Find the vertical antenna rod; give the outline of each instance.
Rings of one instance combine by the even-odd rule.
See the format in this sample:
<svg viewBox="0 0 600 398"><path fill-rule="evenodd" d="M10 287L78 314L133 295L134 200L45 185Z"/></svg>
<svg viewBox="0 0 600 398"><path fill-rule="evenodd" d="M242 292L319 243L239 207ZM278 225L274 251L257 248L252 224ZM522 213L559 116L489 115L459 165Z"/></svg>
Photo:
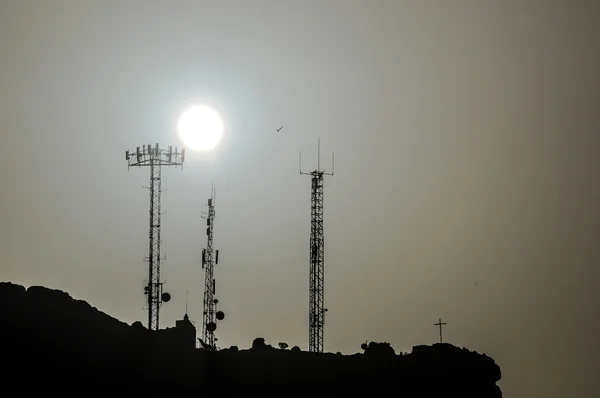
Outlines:
<svg viewBox="0 0 600 398"><path fill-rule="evenodd" d="M333 176L333 166L334 158L332 155L332 173L327 173L320 169L320 138L318 141L318 152L317 169L306 173L302 171L301 158L300 152L300 175L311 175L311 229L309 247L310 245L309 270L309 352L323 352L324 340L324 324L326 308L324 308L324 245L323 222L323 176L328 175Z"/></svg>
<svg viewBox="0 0 600 398"><path fill-rule="evenodd" d="M186 302L185 313L187 316L188 310L188 291L186 291Z"/></svg>
<svg viewBox="0 0 600 398"><path fill-rule="evenodd" d="M161 214L160 210L161 202L161 166L183 166L185 154L185 148L178 152L169 145L168 150L160 149L158 144L143 146L142 150L137 146L135 153L126 152L126 159L128 163L128 168L132 166L148 166L150 170L150 177L149 244L149 254L147 258L149 265L147 284L144 289L147 297L148 313L148 330L159 330L159 310L163 302L169 302L171 297L169 293L163 292L163 283L160 279L160 250L161 238L160 234L161 224Z"/></svg>
<svg viewBox="0 0 600 398"><path fill-rule="evenodd" d="M218 340L215 338L216 320L223 320L222 312L215 310L218 300L214 298L215 290L214 265L218 264L218 250L213 250L213 233L215 213L215 190L211 187L211 196L208 200L208 213L203 213L201 217L207 219L207 227L206 231L207 237L207 248L202 250L202 266L205 270L205 282L203 308L202 339L204 343L214 349L216 349L215 342Z"/></svg>

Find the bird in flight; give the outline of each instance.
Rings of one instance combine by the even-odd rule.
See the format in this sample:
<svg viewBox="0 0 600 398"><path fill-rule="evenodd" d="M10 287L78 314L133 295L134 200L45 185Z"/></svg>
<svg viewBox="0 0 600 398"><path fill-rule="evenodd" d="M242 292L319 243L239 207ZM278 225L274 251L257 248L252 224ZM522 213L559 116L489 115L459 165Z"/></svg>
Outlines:
<svg viewBox="0 0 600 398"><path fill-rule="evenodd" d="M283 127L282 125L280 128L276 129L278 133Z"/></svg>

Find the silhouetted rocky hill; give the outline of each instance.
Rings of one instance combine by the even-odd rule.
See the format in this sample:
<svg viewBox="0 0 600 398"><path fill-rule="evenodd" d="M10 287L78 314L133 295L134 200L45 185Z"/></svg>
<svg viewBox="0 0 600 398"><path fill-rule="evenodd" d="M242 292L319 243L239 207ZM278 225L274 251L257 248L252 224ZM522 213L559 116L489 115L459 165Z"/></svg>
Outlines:
<svg viewBox="0 0 600 398"><path fill-rule="evenodd" d="M290 350L270 347L261 339L255 339L252 349L240 350L235 347L214 351L195 348L196 330L187 317L177 323L177 327L151 333L138 322L130 326L63 292L35 286L28 289L11 283L0 283L0 337L4 370L1 374L4 391L27 393L95 394L99 393L176 396L187 394L242 394L247 395L276 393L290 395L327 396L354 393L404 397L426 397L440 394L464 397L499 398L502 394L496 384L502 374L492 358L447 344L414 347L410 354L397 355L388 343L370 343L364 353L351 355L303 353L296 347Z"/></svg>

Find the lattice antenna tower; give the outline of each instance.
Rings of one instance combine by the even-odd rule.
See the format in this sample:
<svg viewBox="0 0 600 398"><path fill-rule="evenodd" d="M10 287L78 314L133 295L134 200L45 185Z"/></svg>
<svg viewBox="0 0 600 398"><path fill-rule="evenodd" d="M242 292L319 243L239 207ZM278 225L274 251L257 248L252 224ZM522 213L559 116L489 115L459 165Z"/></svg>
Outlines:
<svg viewBox="0 0 600 398"><path fill-rule="evenodd" d="M205 281L203 307L202 338L205 344L209 346L213 349L216 349L216 341L218 340L215 336L217 325L216 321L225 319L223 311L217 311L218 299L215 298L216 290L216 284L214 276L214 266L218 264L219 252L213 248L213 236L215 212L215 192L214 187L211 190L211 196L208 200L208 212L202 212L202 218L206 219L207 225L206 231L207 239L207 244L206 248L202 250L202 267L205 271Z"/></svg>
<svg viewBox="0 0 600 398"><path fill-rule="evenodd" d="M310 250L309 265L310 269L309 276L309 352L323 352L324 340L324 332L325 314L328 310L324 306L324 245L323 222L323 179L324 175L333 176L334 168L334 154L332 154L332 170L330 174L320 169L320 138L318 141L318 148L317 169L309 172L302 172L302 153L300 153L299 160L299 169L301 175L310 175L312 183L311 198L311 229L309 246Z"/></svg>
<svg viewBox="0 0 600 398"><path fill-rule="evenodd" d="M169 145L168 150L159 148L158 144L153 145L143 145L142 149L138 146L135 152L130 154L130 150L126 150L126 159L128 163L128 167L135 166L139 167L146 166L150 168L150 186L146 187L150 192L149 231L149 255L144 260L148 262L148 281L144 289L147 299L148 321L148 330L159 330L159 311L162 303L170 301L171 295L163 290L163 283L160 278L161 253L160 249L161 241L161 213L160 209L161 203L161 167L166 166L183 166L185 155L185 149L178 150Z"/></svg>

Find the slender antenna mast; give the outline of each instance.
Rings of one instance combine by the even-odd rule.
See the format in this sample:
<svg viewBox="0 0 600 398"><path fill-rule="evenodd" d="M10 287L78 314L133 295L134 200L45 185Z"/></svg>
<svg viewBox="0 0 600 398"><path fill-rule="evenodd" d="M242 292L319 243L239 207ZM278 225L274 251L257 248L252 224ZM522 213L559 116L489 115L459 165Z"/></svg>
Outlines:
<svg viewBox="0 0 600 398"><path fill-rule="evenodd" d="M224 320L224 313L217 310L218 299L215 298L216 290L214 274L214 265L218 264L219 251L213 249L213 233L215 213L215 193L214 184L211 188L211 196L208 200L208 213L203 213L201 216L207 220L207 227L206 231L207 237L207 247L202 250L202 267L205 271L205 280L203 308L202 338L205 344L213 349L216 349L216 343L217 339L214 333L217 327L216 321Z"/></svg>
<svg viewBox="0 0 600 398"><path fill-rule="evenodd" d="M323 352L324 340L324 326L325 314L328 310L324 306L324 245L323 222L323 176L328 175L333 176L333 166L334 158L332 155L332 173L327 173L320 169L320 138L318 141L318 152L317 169L310 172L302 172L301 153L300 154L300 175L310 175L312 180L311 203L311 221L309 273L309 352Z"/></svg>
<svg viewBox="0 0 600 398"><path fill-rule="evenodd" d="M178 152L177 147L173 148L169 145L168 150L160 149L158 144L144 146L141 151L139 145L134 153L130 154L129 150L126 151L126 159L128 163L128 168L132 166L148 166L150 170L150 201L149 242L149 256L144 260L149 262L148 281L144 289L147 298L148 312L148 330L159 330L159 310L163 302L169 302L172 296L163 290L163 283L160 279L160 250L161 238L160 234L161 224L161 213L160 209L161 201L161 166L183 166L185 155L185 148Z"/></svg>
<svg viewBox="0 0 600 398"><path fill-rule="evenodd" d="M188 310L188 292L186 289L186 302L185 313L187 316Z"/></svg>

